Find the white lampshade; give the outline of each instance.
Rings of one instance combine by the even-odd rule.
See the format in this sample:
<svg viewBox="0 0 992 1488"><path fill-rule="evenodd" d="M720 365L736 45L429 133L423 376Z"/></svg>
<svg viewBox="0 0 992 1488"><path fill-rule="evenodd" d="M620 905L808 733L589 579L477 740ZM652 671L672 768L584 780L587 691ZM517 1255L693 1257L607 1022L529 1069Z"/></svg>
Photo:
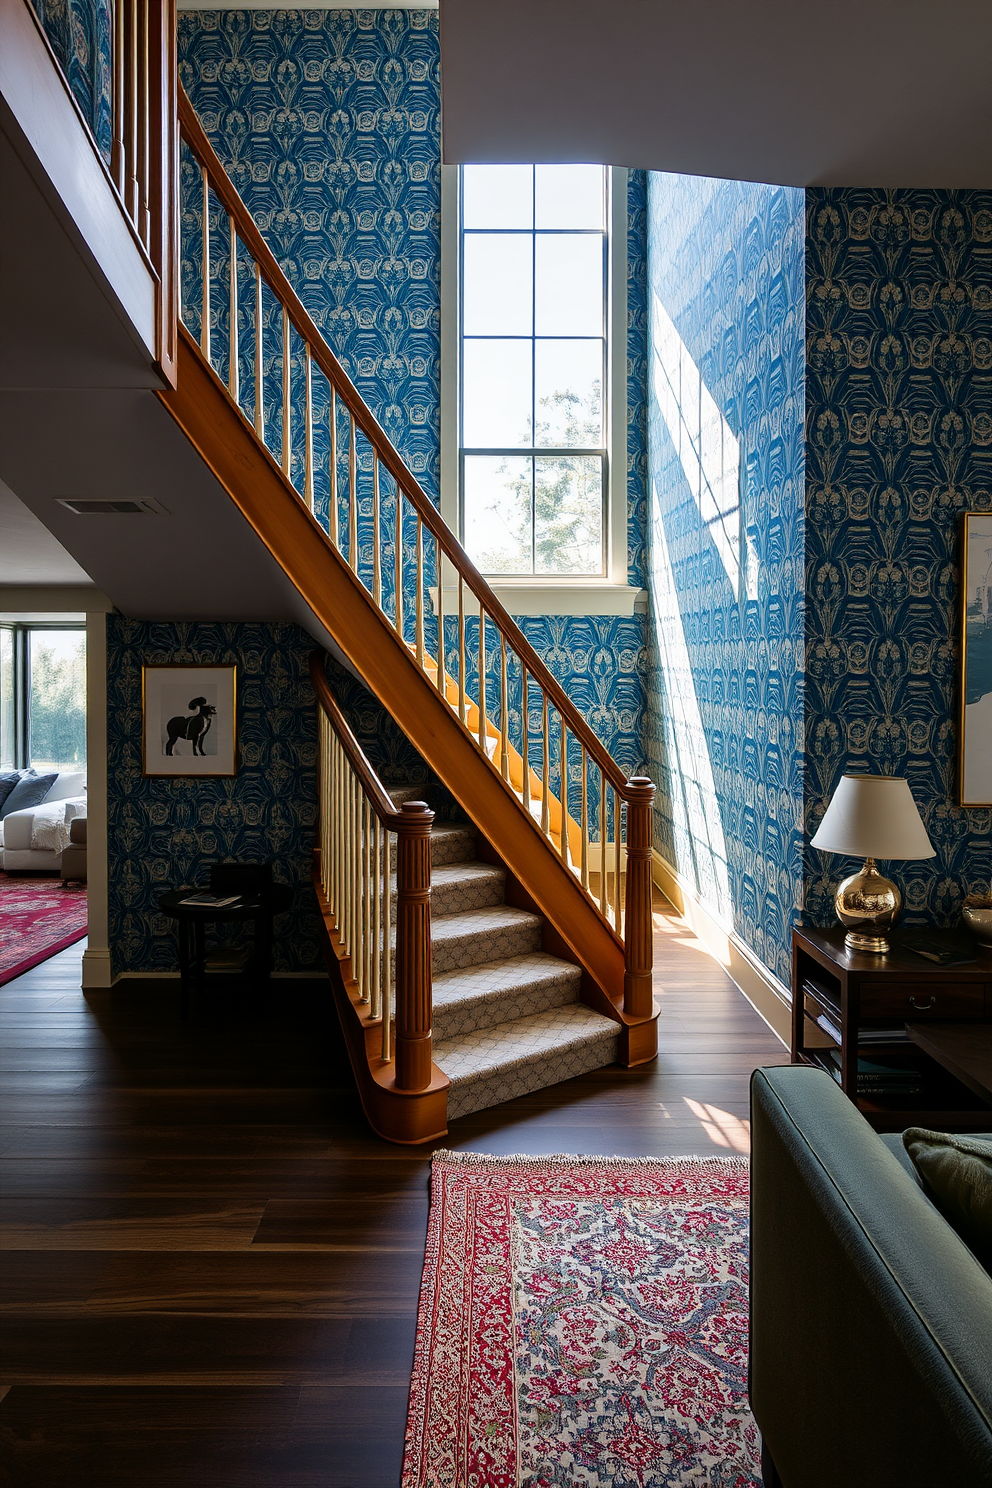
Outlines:
<svg viewBox="0 0 992 1488"><path fill-rule="evenodd" d="M911 860L930 858L936 855L921 819L907 781L903 778L867 775L843 775L811 844L820 850L859 857Z"/></svg>

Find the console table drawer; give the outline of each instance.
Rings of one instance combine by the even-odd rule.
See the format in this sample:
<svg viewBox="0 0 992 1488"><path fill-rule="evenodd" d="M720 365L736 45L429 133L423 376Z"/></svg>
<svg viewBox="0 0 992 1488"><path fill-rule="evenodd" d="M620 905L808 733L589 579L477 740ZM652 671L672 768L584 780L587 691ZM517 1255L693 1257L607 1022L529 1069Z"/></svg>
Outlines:
<svg viewBox="0 0 992 1488"><path fill-rule="evenodd" d="M985 1016L986 987L982 984L946 982L942 979L931 982L899 982L861 983L860 1014L864 1019L897 1016L902 1020L965 1018L980 1020Z"/></svg>

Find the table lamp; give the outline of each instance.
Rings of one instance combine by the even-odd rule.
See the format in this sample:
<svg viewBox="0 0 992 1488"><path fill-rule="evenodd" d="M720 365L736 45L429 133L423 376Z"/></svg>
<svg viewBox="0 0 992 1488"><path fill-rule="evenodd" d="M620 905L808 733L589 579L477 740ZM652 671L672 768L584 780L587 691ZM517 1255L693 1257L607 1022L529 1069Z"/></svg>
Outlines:
<svg viewBox="0 0 992 1488"><path fill-rule="evenodd" d="M896 885L878 873L875 859L920 860L936 856L906 780L898 777L844 774L810 844L818 850L866 858L863 869L839 883L835 893L835 911L846 931L845 944L849 949L885 954L890 948L887 935L898 919L903 899Z"/></svg>

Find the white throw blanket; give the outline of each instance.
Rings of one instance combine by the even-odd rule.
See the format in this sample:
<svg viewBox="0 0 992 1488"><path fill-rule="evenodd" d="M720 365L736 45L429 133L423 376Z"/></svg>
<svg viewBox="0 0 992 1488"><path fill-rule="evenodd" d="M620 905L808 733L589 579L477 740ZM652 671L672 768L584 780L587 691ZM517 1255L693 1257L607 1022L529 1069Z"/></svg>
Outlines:
<svg viewBox="0 0 992 1488"><path fill-rule="evenodd" d="M60 855L69 842L69 822L79 813L75 803L60 801L47 804L43 804L35 808L32 826L31 850L47 850Z"/></svg>

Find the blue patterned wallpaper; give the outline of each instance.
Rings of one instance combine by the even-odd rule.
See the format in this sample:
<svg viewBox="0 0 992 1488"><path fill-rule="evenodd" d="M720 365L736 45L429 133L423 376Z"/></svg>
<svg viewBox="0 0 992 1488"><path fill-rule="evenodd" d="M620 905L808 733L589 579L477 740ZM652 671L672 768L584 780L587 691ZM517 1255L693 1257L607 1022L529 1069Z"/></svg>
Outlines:
<svg viewBox="0 0 992 1488"><path fill-rule="evenodd" d="M438 15L434 10L274 10L184 11L179 16L180 77L219 156L312 317L410 468L435 501L439 477L440 172Z"/></svg>
<svg viewBox="0 0 992 1488"><path fill-rule="evenodd" d="M650 658L646 747L659 792L655 846L779 979L789 982L790 930L801 902L803 715L803 194L797 190L652 173L648 181L648 410Z"/></svg>
<svg viewBox="0 0 992 1488"><path fill-rule="evenodd" d="M421 10L345 11L197 11L180 13L180 76L215 147L308 309L404 457L432 497L438 493L440 406L440 158L437 12ZM643 708L643 619L529 617L524 626L529 639L623 762L640 763ZM628 188L628 560L631 582L643 585L645 514L645 173L631 171ZM622 663L609 679L606 661L620 628ZM196 332L198 308L189 295L184 317ZM641 638L638 662L627 668L633 636ZM196 201L191 197L187 213L194 240ZM214 337L223 358L223 323ZM195 249L188 267L195 278Z"/></svg>
<svg viewBox="0 0 992 1488"><path fill-rule="evenodd" d="M956 728L959 602L959 517L964 510L992 510L992 191L819 189L809 190L806 289L808 309L806 582L807 714L805 810L808 833L813 834L840 775L847 769L906 775L938 855L934 860L893 865L892 873L904 890L908 922L954 924L964 892L988 886L991 810L957 808ZM814 923L832 923L831 887L854 863L807 849L807 912Z"/></svg>
<svg viewBox="0 0 992 1488"><path fill-rule="evenodd" d="M33 0L33 5L76 101L105 160L110 163L112 140L112 12L109 0Z"/></svg>
<svg viewBox="0 0 992 1488"><path fill-rule="evenodd" d="M253 861L272 859L277 881L300 886L293 909L277 921L276 970L322 969L315 904L310 886L311 855L316 831L316 710L307 667L313 641L296 625L255 623L137 622L112 614L107 617L108 673L108 818L110 943L115 972L174 970L177 965L175 925L158 912L158 898L171 887L206 883L209 863L227 857ZM202 779L142 777L141 667L151 662L237 663L239 772L233 778Z"/></svg>

